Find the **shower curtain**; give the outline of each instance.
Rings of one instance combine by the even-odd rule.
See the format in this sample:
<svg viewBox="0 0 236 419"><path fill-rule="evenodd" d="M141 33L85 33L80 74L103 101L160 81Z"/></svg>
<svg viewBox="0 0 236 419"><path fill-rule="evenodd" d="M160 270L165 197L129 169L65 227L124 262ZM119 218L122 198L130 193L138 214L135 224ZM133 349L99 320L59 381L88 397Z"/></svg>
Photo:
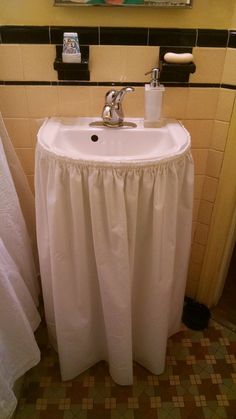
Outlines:
<svg viewBox="0 0 236 419"><path fill-rule="evenodd" d="M35 209L35 201L27 180L21 165L15 152L11 141L4 123L1 113L0 114L0 136L5 155L7 162L19 203L20 207L27 229L28 235L29 235L33 252L36 269L38 272L38 259L36 239L36 232Z"/></svg>
<svg viewBox="0 0 236 419"><path fill-rule="evenodd" d="M191 236L193 181L193 163L189 149L181 155L153 163L110 164L80 161L66 158L47 151L38 143L36 155L36 195L37 233L41 273L46 317L50 339L59 354L62 379L67 380L73 378L100 360L106 360L109 364L110 374L118 384L131 385L133 381L132 362L137 361L156 375L164 371L167 337L179 330L182 312Z"/></svg>
<svg viewBox="0 0 236 419"><path fill-rule="evenodd" d="M12 389L14 382L30 368L39 362L40 358L39 350L33 334L40 322L40 317L37 309L39 289L33 255L33 246L32 242L34 234L32 224L28 224L28 230L22 211L23 205L25 214L32 214L32 194L27 186L27 182L13 149L0 114L0 418L5 419L11 416L16 406L17 401ZM16 191L16 185L22 200L20 205L19 197ZM29 230L32 234L30 239Z"/></svg>

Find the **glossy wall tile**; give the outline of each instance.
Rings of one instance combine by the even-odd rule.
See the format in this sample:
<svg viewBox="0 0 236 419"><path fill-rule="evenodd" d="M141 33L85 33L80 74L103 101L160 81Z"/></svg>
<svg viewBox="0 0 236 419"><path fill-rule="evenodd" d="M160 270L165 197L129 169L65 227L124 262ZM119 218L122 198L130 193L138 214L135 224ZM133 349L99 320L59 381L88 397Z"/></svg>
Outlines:
<svg viewBox="0 0 236 419"><path fill-rule="evenodd" d="M204 29L198 29L197 44L198 46L207 47L226 47L228 42L229 34L230 33L226 30L222 30Z"/></svg>
<svg viewBox="0 0 236 419"><path fill-rule="evenodd" d="M2 26L0 30L1 32L1 37L2 43L10 43L17 44L21 43L38 44L50 44L49 27L47 26Z"/></svg>
<svg viewBox="0 0 236 419"><path fill-rule="evenodd" d="M197 34L197 30L193 29L188 29L168 28L150 28L149 31L149 45L170 46L189 46L191 47L196 45Z"/></svg>
<svg viewBox="0 0 236 419"><path fill-rule="evenodd" d="M110 27L100 27L100 44L107 45L148 45L148 28L130 28L116 27L118 28Z"/></svg>

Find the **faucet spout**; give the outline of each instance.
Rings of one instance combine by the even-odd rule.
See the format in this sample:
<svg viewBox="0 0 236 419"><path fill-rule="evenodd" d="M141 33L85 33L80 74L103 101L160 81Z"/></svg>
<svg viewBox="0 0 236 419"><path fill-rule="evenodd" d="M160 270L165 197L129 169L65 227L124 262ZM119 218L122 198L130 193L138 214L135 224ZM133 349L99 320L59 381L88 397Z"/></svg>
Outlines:
<svg viewBox="0 0 236 419"><path fill-rule="evenodd" d="M128 86L123 88L119 91L118 91L116 96L115 101L116 104L121 103L126 93L131 92L135 91L134 90L134 88L130 86Z"/></svg>
<svg viewBox="0 0 236 419"><path fill-rule="evenodd" d="M108 91L105 96L105 105L104 105L102 114L103 124L109 127L115 127L122 126L123 124L124 116L122 106L122 102L124 97L126 93L134 91L134 87L128 86L123 88L119 91L113 90Z"/></svg>

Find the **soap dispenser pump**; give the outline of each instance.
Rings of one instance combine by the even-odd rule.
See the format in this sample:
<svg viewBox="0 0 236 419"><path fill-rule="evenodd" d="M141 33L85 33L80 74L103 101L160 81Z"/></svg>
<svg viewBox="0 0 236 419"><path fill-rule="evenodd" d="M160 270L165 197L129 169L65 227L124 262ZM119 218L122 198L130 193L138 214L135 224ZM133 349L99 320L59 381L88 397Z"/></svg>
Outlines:
<svg viewBox="0 0 236 419"><path fill-rule="evenodd" d="M144 127L158 127L162 125L161 115L162 105L162 99L163 93L165 89L164 86L159 83L159 78L160 72L159 68L155 67L149 72L144 75L151 74L151 79L149 84L145 84L145 110Z"/></svg>

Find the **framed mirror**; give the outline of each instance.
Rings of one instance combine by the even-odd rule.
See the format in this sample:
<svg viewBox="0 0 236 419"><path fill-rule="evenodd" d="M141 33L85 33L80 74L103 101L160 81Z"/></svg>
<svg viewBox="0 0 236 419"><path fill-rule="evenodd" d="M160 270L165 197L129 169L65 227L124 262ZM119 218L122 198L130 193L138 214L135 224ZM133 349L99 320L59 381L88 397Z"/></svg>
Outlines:
<svg viewBox="0 0 236 419"><path fill-rule="evenodd" d="M190 8L192 4L192 0L54 0L54 5L57 6L77 6L75 5L82 6L148 6L156 7L179 8Z"/></svg>

